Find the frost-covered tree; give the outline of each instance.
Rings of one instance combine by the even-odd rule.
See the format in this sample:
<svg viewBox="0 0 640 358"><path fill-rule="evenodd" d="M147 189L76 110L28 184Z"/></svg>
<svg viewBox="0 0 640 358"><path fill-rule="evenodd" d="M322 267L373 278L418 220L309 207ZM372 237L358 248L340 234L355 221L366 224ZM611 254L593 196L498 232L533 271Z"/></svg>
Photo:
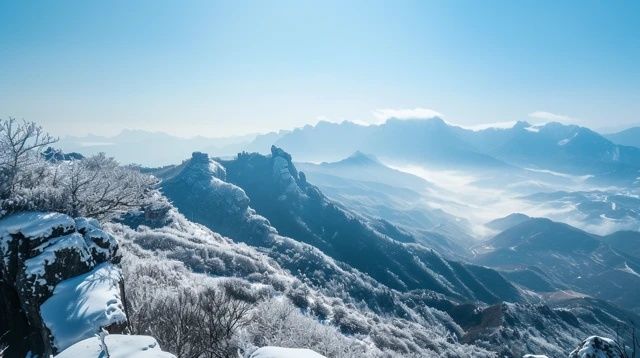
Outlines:
<svg viewBox="0 0 640 358"><path fill-rule="evenodd" d="M102 219L117 215L145 204L151 187L156 183L152 177L140 173L136 168L120 166L113 158L108 158L102 153L97 155L83 159L56 164L55 173L50 179L52 187L59 187L66 202L66 211L73 216L84 216Z"/></svg>
<svg viewBox="0 0 640 358"><path fill-rule="evenodd" d="M15 195L15 191L20 187L34 186L41 178L43 174L40 155L43 148L53 143L57 140L53 137L44 131L42 127L33 122L19 121L11 117L8 119L0 119L0 197L9 198Z"/></svg>
<svg viewBox="0 0 640 358"><path fill-rule="evenodd" d="M18 121L10 117L8 120L0 119L0 216L12 212L24 210L46 210L62 212L74 216L84 216L102 219L109 219L132 209L145 205L151 197L151 192L156 181L153 177L141 173L137 168L121 166L113 159L100 154L91 157L74 160L48 161L42 156L42 149L56 140L33 122Z"/></svg>

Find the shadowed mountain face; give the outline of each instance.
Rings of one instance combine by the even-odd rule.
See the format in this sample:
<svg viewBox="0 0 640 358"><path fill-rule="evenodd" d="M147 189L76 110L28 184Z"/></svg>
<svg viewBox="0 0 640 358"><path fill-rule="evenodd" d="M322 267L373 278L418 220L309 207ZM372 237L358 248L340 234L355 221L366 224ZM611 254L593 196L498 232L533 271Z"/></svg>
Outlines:
<svg viewBox="0 0 640 358"><path fill-rule="evenodd" d="M519 301L523 299L517 289L495 271L446 259L435 252L418 244L413 236L385 221L370 221L348 210L325 197L318 188L308 183L304 174L297 171L288 154L275 146L270 156L255 154L240 154L236 159L214 161L196 153L193 158L176 167L166 169L156 174L164 178L162 183L163 191L186 216L235 239L259 246L269 247L274 242L261 237L272 235L276 229L279 234L316 247L325 254L366 274L384 285L401 291L424 289L439 293L458 301L473 300L496 302L502 300ZM269 219L258 222L246 218L256 217L255 212ZM251 207L246 213L250 201Z"/></svg>
<svg viewBox="0 0 640 358"><path fill-rule="evenodd" d="M608 242L616 242L615 238L596 236L570 226L545 219L529 219L500 233L477 249L476 262L494 267L512 269L534 267L545 275L553 285L560 287L565 286L595 297L608 300L629 309L639 312L640 292L640 262L638 258L620 253L617 249L612 248Z"/></svg>
<svg viewBox="0 0 640 358"><path fill-rule="evenodd" d="M320 190L306 181L306 175L299 173L291 161L291 157L279 148L273 147L271 157L255 154L241 155L235 160L220 162L226 169L228 181L244 189L256 211L265 216L280 233L315 246L330 256L368 274L377 280L393 288L403 290L425 288L446 294L485 297L480 300L492 300L494 295L486 292L487 283L492 286L497 297L509 296L518 300L519 292L499 275L479 268L448 261L436 253L419 245L407 244L416 240L392 225L383 221L372 224L363 218L326 198Z"/></svg>
<svg viewBox="0 0 640 358"><path fill-rule="evenodd" d="M349 157L337 162L316 164L308 163L297 163L296 166L304 172L307 178L320 188L329 198L362 215L374 224L381 218L411 234L416 241L434 249L449 257L463 257L469 254L468 248L473 240L468 234L471 230L467 221L449 214L442 210L441 206L449 205L445 198L447 191L417 176L390 168L373 157L357 151Z"/></svg>

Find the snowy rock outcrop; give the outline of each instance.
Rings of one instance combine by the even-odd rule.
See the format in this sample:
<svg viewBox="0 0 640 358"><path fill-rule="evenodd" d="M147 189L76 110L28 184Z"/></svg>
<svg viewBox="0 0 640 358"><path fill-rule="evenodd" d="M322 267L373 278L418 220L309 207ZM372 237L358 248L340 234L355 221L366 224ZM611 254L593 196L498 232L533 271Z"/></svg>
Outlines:
<svg viewBox="0 0 640 358"><path fill-rule="evenodd" d="M273 164L273 174L275 181L282 192L282 194L279 198L279 200L285 200L288 196L299 197L305 195L301 187L302 186L306 185L306 176L302 173L299 174L292 161L291 155L280 148L272 145L271 149Z"/></svg>
<svg viewBox="0 0 640 358"><path fill-rule="evenodd" d="M616 344L613 340L597 336L590 336L581 343L578 348L577 348L569 354L569 358L621 358L625 357L618 344Z"/></svg>
<svg viewBox="0 0 640 358"><path fill-rule="evenodd" d="M119 269L113 265L120 261L117 242L109 235L102 231L98 222L92 219L79 218L75 219L60 213L24 212L11 215L0 220L0 316L8 318L0 320L0 334L5 332L9 346L8 356L23 356L28 352L45 356L58 352L79 340L90 337L103 327L113 334L124 331L126 322L122 300L122 280Z"/></svg>

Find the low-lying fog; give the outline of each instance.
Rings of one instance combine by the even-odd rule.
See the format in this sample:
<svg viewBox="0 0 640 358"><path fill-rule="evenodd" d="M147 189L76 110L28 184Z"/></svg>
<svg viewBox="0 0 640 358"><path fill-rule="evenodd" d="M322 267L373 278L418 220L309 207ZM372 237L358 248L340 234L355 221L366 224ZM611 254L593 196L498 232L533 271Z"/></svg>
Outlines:
<svg viewBox="0 0 640 358"><path fill-rule="evenodd" d="M544 217L569 224L595 234L604 235L621 230L640 230L640 200L638 194L621 188L596 186L588 183L589 176L575 176L543 170L529 169L520 174L488 172L480 174L464 171L436 170L423 166L392 163L384 163L390 167L417 176L435 184L438 188L430 188L425 191L424 199L429 206L443 210L453 215L465 218L471 223L475 234L480 238L496 233L483 225L489 221L515 213L521 213L534 217Z"/></svg>

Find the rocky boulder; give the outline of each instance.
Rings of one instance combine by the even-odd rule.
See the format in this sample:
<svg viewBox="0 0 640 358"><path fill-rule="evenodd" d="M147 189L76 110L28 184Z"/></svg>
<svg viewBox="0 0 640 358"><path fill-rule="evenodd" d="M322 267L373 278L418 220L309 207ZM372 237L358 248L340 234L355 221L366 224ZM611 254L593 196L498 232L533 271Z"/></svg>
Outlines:
<svg viewBox="0 0 640 358"><path fill-rule="evenodd" d="M4 342L9 345L7 356L25 356L29 351L40 356L48 356L65 348L56 345L56 336L52 329L56 322L48 322L44 319L41 307L53 297L55 292L66 283L67 290L80 292L77 286L71 286L68 281L91 273L98 268L108 269L111 274L105 281L112 288L107 299L111 305L123 311L122 303L123 291L119 269L113 265L119 262L118 245L114 238L102 231L98 222L92 219L80 218L74 219L61 213L23 212L0 218L0 317L7 318L0 320L0 336L6 332ZM94 327L97 321L89 319L82 321L80 329L86 330L85 334L95 334L94 330L106 328L114 332L124 331L127 317L123 314L113 316L111 320L99 319L100 327ZM69 307L82 306L82 302L69 302L74 299L81 300L88 298L77 295L67 297L65 305ZM92 285L85 282L85 291L90 292ZM74 284L81 285L82 281ZM106 301L103 308L108 306Z"/></svg>

